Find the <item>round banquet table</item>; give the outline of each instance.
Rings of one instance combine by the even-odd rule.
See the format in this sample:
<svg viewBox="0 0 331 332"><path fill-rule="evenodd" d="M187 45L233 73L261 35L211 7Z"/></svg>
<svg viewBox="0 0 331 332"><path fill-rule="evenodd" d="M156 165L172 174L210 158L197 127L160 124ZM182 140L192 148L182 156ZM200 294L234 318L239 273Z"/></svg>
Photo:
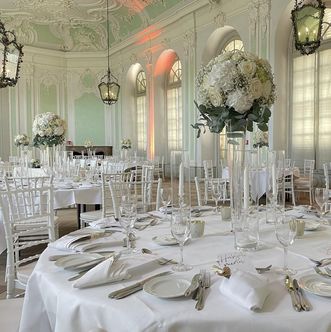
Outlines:
<svg viewBox="0 0 331 332"><path fill-rule="evenodd" d="M160 299L142 291L121 300L109 299L108 293L148 276L164 270L170 270L171 265L161 266L155 270L140 275L130 280L86 289L75 289L67 279L76 273L61 269L48 259L49 255L65 253L48 247L41 256L28 282L21 321L20 332L43 331L69 332L74 331L86 332L93 331L191 331L227 331L236 332L261 331L276 332L297 331L306 332L317 331L324 332L331 331L331 299L306 293L307 297L313 306L313 310L309 312L297 312L293 310L290 297L284 286L284 277L272 271L262 275L269 279L270 292L261 312L253 312L239 306L219 292L220 277L212 273L212 285L207 291L205 307L202 311L195 310L195 302L190 298ZM194 266L192 271L177 274L189 279L202 268L210 271L211 267L216 261L218 255L234 251L233 246L233 235L229 234L229 223L220 221L220 216L204 214L200 219L206 220L205 237L191 240L184 248L184 261ZM317 231L306 233L302 239L297 239L289 252L289 265L298 271L297 278L303 275L312 273L312 264L305 256L322 257L331 252L331 226L321 226ZM276 240L272 226L263 224L260 231L261 245L259 250L245 254L245 261L255 266L281 266L283 262L283 252ZM152 237L170 233L168 220L137 233L137 248L146 247L161 255L178 259L179 246L160 246L153 241Z"/></svg>

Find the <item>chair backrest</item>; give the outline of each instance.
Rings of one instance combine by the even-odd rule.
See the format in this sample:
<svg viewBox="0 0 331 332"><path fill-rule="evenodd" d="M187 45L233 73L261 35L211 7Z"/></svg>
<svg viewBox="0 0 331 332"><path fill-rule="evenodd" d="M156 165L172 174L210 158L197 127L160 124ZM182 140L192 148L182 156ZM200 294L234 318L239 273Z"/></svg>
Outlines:
<svg viewBox="0 0 331 332"><path fill-rule="evenodd" d="M314 167L315 165L315 160L306 160L305 158L304 163L304 176L308 176L306 177L312 176Z"/></svg>
<svg viewBox="0 0 331 332"><path fill-rule="evenodd" d="M202 205L201 196L200 192L199 181L198 177L195 177L194 179L195 183L197 198L198 206L201 206Z"/></svg>
<svg viewBox="0 0 331 332"><path fill-rule="evenodd" d="M209 179L213 178L213 164L212 160L204 160L203 163L204 171L204 175L205 179Z"/></svg>
<svg viewBox="0 0 331 332"><path fill-rule="evenodd" d="M285 168L293 168L295 165L295 161L291 161L293 160L291 159L287 158L289 159L285 159L285 164L284 162Z"/></svg>
<svg viewBox="0 0 331 332"><path fill-rule="evenodd" d="M329 189L329 179L328 168L328 164L326 163L324 163L323 166L325 181L325 186L328 191Z"/></svg>

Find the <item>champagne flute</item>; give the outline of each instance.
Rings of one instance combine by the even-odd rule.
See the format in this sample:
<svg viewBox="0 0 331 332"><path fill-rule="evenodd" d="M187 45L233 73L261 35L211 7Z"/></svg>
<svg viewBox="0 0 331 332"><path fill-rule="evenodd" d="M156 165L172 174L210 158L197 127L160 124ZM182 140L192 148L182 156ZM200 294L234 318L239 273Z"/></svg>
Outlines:
<svg viewBox="0 0 331 332"><path fill-rule="evenodd" d="M316 188L315 191L315 200L319 207L320 211L320 219L322 219L323 212L323 208L327 202L328 201L329 195L328 190L325 188Z"/></svg>
<svg viewBox="0 0 331 332"><path fill-rule="evenodd" d="M275 233L277 239L283 247L284 251L284 263L283 268L278 269L277 273L278 272L285 275L295 275L296 271L288 267L288 248L294 241L296 235L296 231L297 225L296 221L292 216L287 216L283 213L278 213L275 219Z"/></svg>
<svg viewBox="0 0 331 332"><path fill-rule="evenodd" d="M184 264L183 253L183 249L185 241L189 238L190 234L190 209L180 208L172 211L171 228L171 232L174 238L178 241L180 248L180 262L176 265L173 266L172 270L179 272L191 270L193 266L186 265Z"/></svg>
<svg viewBox="0 0 331 332"><path fill-rule="evenodd" d="M126 249L121 252L124 254L130 254L134 251L130 244L130 233L132 229L137 218L137 206L135 201L129 196L122 196L122 197L119 209L120 211L120 216L119 221L122 227L125 229L126 233Z"/></svg>
<svg viewBox="0 0 331 332"><path fill-rule="evenodd" d="M212 179L211 181L212 191L212 196L215 201L215 212L217 213L219 212L218 207L218 203L221 198L222 198L224 191L225 182L221 179Z"/></svg>

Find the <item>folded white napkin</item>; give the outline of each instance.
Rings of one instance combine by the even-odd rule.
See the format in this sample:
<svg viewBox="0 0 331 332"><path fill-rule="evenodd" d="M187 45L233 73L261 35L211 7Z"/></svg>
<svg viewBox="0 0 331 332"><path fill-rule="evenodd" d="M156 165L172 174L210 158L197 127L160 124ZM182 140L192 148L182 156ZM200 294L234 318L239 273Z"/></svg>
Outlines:
<svg viewBox="0 0 331 332"><path fill-rule="evenodd" d="M114 282L131 278L133 275L137 274L141 275L147 272L160 266L156 261L158 259L152 255L138 255L136 256L129 257L125 259L121 258L114 262L114 258L112 257L108 259L97 265L97 266L90 270L73 284L73 287L78 288L87 288Z"/></svg>
<svg viewBox="0 0 331 332"><path fill-rule="evenodd" d="M248 272L240 271L235 271L229 279L223 278L219 288L222 294L231 300L243 307L253 311L257 311L262 309L264 303L266 298L270 292L267 286L267 281L255 275Z"/></svg>
<svg viewBox="0 0 331 332"><path fill-rule="evenodd" d="M102 218L95 221L89 223L89 226L96 229L100 229L116 227L121 227L120 223L117 221L116 221L114 217L105 217L107 218Z"/></svg>
<svg viewBox="0 0 331 332"><path fill-rule="evenodd" d="M93 251L97 251L104 250L107 248L117 246L122 246L123 242L124 235L121 233L115 233L93 232L89 234L76 234L74 233L68 234L53 242L49 243L49 247L61 250L72 250L78 252Z"/></svg>

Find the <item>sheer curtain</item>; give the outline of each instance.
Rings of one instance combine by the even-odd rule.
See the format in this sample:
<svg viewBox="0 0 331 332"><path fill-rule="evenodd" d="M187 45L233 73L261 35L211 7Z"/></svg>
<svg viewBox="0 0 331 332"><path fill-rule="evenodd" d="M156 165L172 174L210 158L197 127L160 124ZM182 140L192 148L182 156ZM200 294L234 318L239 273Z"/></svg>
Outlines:
<svg viewBox="0 0 331 332"><path fill-rule="evenodd" d="M297 56L293 58L292 108L291 121L290 143L292 160L293 159L303 164L303 159L316 159L316 168L321 168L323 163L331 160L331 149L330 149L331 135L331 49L326 49L308 56Z"/></svg>

